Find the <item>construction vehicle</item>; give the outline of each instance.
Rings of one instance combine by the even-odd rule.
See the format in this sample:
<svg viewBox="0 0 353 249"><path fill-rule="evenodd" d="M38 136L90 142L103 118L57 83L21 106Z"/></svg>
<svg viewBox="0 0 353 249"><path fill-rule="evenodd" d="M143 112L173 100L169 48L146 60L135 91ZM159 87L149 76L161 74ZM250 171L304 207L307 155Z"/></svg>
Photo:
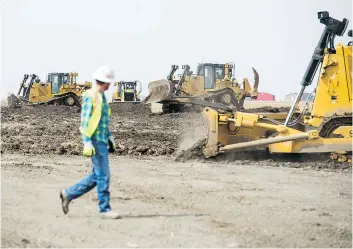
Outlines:
<svg viewBox="0 0 353 249"><path fill-rule="evenodd" d="M186 107L191 105L204 106L210 106L221 109L236 110L242 109L243 103L246 97L256 98L259 78L258 74L254 68L253 70L255 77L253 90L250 85L248 79L243 80L242 88L234 77L234 63L219 64L207 63L198 64L195 75L191 70L189 65L182 65L183 71L181 75L173 76L180 66L172 65L171 70L166 79L150 82L149 85L149 94L142 103L151 104L152 112L164 112L181 111ZM158 102L161 109L154 109L153 104L155 107Z"/></svg>
<svg viewBox="0 0 353 249"><path fill-rule="evenodd" d="M17 96L11 94L8 98L8 107L12 108L19 107L26 105L51 104L60 105L76 106L81 107L81 98L83 91L91 87L91 82L86 82L83 84L76 83L76 79L78 74L74 72L68 73L50 73L47 75L46 82L41 82L38 76L34 74L25 74L19 90ZM30 79L28 83L29 77Z"/></svg>
<svg viewBox="0 0 353 249"><path fill-rule="evenodd" d="M113 94L112 98L112 102L119 102L140 103L140 93L142 89L141 88L141 82L137 81L118 81L120 82L115 82L114 85L117 86L116 90Z"/></svg>
<svg viewBox="0 0 353 249"><path fill-rule="evenodd" d="M304 153L329 153L332 159L342 162L351 162L352 146L352 41L345 45L338 43L335 48L334 42L335 36L342 36L347 28L348 20L344 19L340 21L330 17L328 11L318 12L318 18L325 27L302 80L300 89L288 113L258 113L254 114L242 112L221 112L208 107L203 110L203 114L207 121L208 127L207 139L203 145L203 154L207 157L213 157L220 153L239 150L253 150L258 146L265 146L270 153L285 153L289 154ZM311 84L321 63L320 73L316 88L308 99L313 101L311 110L305 108L299 112L295 109L301 99L306 87ZM347 34L352 38L352 29Z"/></svg>

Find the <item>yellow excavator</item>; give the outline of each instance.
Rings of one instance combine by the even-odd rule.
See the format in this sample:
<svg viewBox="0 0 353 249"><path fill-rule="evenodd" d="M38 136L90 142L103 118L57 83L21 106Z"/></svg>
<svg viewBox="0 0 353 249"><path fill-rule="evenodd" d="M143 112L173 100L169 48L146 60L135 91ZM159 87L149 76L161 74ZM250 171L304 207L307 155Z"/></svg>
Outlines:
<svg viewBox="0 0 353 249"><path fill-rule="evenodd" d="M203 145L203 154L207 157L213 157L220 153L239 150L252 150L258 146L266 146L270 153L286 153L290 154L301 153L331 153L331 158L340 162L351 162L352 146L352 41L345 45L339 43L335 46L334 40L336 36L343 36L347 28L348 20L344 19L340 21L330 17L328 11L318 12L318 18L325 27L302 80L300 89L291 108L289 113L258 113L254 114L242 112L221 112L209 107L203 109L203 114L207 121L208 127L207 139ZM295 109L304 91L312 82L315 75L321 64L321 68L316 88L309 99L314 98L311 109L308 106L299 112ZM352 29L347 34L352 38Z"/></svg>
<svg viewBox="0 0 353 249"><path fill-rule="evenodd" d="M81 99L83 91L91 87L91 82L86 82L82 84L77 83L76 81L78 74L75 72L71 72L69 73L49 73L47 76L46 82L41 82L38 76L34 74L25 74L19 90L17 96L11 94L8 98L8 107L13 108L20 107L24 105L53 104L58 105L62 105L75 106L81 107ZM29 77L30 79L28 83Z"/></svg>
<svg viewBox="0 0 353 249"><path fill-rule="evenodd" d="M144 99L142 103L147 104L151 104L151 109L153 113L163 113L176 111L178 112L189 106L209 106L220 109L227 110L237 110L242 109L243 104L246 97L256 98L259 79L258 73L253 68L254 76L254 86L252 90L248 79L244 79L241 86L234 77L234 63L219 64L209 63L203 63L198 65L195 75L188 64L182 66L183 71L179 76L173 76L180 66L172 65L171 70L166 79L155 81L149 83L149 95ZM158 106L161 108L154 108Z"/></svg>

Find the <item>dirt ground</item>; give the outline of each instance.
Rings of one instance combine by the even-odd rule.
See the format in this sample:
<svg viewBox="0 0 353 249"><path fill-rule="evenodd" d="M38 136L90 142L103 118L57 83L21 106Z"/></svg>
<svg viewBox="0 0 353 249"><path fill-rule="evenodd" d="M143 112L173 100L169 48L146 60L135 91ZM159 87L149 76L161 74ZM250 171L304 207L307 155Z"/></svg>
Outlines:
<svg viewBox="0 0 353 249"><path fill-rule="evenodd" d="M12 111L5 108L1 109L1 139L2 247L352 247L352 186L351 165L328 163L325 158L269 158L261 153L225 155L216 159L205 160L197 157L197 153L192 157L178 156L180 152L190 147L204 136L204 121L198 113L176 113L164 115L150 115L147 106L137 105L133 107L112 106L111 128L119 147L118 151L110 156L111 168L111 200L114 210L123 213L123 220L101 220L98 215L96 192L91 192L73 202L68 216L63 215L58 194L60 189L67 187L86 175L92 170L90 160L82 157L82 144L78 128L80 117L78 109L59 106L48 106L33 108L23 108Z"/></svg>
<svg viewBox="0 0 353 249"><path fill-rule="evenodd" d="M90 161L79 156L33 156L14 154L2 154L2 247L9 247L253 247L352 247L352 235L351 199L352 181L350 171L327 172L303 169L265 167L254 162L247 165L236 165L232 163L220 163L192 161L185 163L176 162L166 157L137 159L119 156L114 156L110 158L112 175L111 192L112 207L123 214L123 220L101 220L98 215L96 194L94 190L71 203L69 216L62 215L58 193L60 189L68 186L91 171Z"/></svg>

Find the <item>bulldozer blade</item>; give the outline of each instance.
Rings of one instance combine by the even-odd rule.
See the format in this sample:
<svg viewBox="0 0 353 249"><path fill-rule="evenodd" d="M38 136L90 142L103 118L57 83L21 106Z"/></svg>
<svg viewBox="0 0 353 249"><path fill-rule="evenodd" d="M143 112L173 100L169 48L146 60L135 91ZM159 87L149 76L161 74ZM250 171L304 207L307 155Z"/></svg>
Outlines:
<svg viewBox="0 0 353 249"><path fill-rule="evenodd" d="M173 96L173 85L167 80L164 79L156 81L150 82L148 87L149 89L149 95L141 102L144 104L154 103L161 102L168 100L170 100Z"/></svg>
<svg viewBox="0 0 353 249"><path fill-rule="evenodd" d="M13 94L12 94L8 96L7 100L8 104L8 108L12 109L18 107L19 99Z"/></svg>

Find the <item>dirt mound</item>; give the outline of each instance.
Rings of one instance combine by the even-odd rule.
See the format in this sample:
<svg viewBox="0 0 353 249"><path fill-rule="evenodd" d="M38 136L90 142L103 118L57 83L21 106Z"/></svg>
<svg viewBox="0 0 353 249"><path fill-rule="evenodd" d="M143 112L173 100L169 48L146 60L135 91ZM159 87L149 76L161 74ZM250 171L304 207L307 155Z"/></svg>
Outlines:
<svg viewBox="0 0 353 249"><path fill-rule="evenodd" d="M177 152L175 157L175 161L186 162L184 161L195 159L202 159L204 158L203 154L202 149L205 143L205 140L200 140L192 145L191 147L187 149L183 149Z"/></svg>

